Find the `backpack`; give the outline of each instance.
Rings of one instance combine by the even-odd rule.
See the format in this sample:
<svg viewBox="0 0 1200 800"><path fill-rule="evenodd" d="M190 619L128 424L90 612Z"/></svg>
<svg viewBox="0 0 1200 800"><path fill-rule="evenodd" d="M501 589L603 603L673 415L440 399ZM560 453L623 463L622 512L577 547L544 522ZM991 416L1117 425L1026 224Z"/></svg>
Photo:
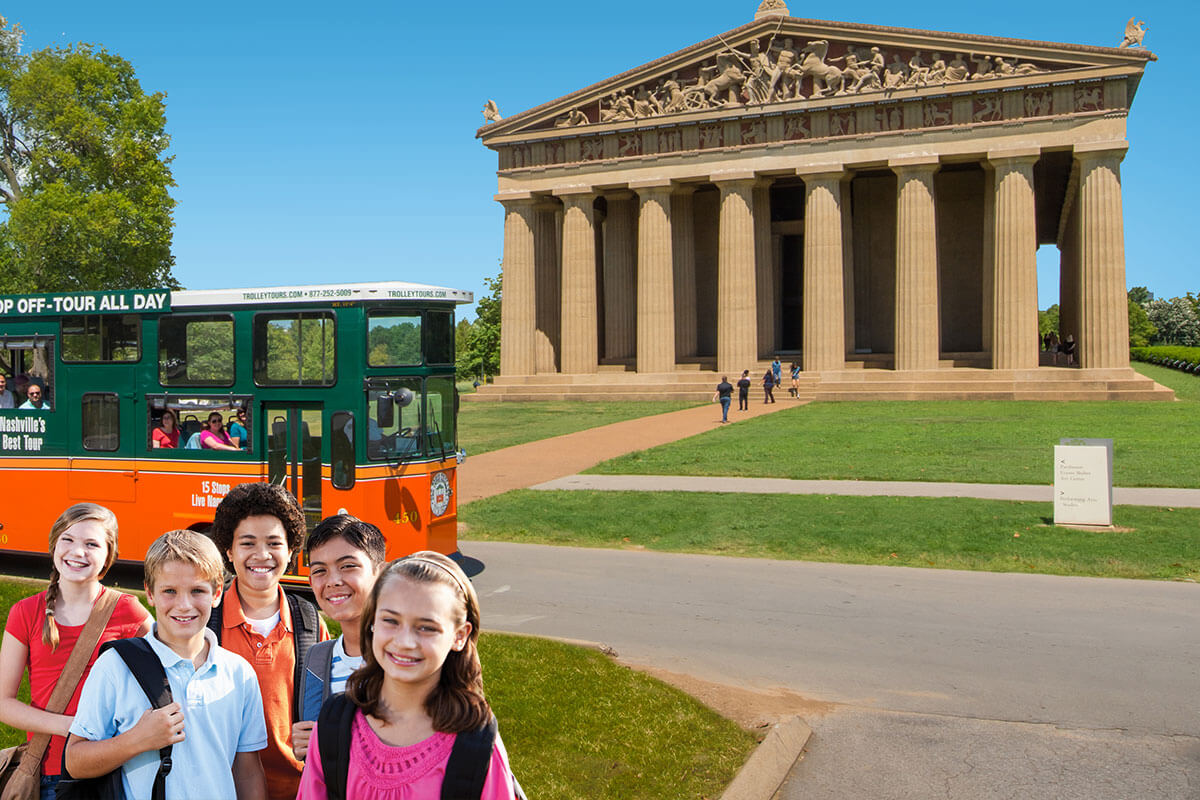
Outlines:
<svg viewBox="0 0 1200 800"><path fill-rule="evenodd" d="M135 637L105 642L99 652L112 649L118 653L154 708L161 708L173 702L172 692L161 661L145 638ZM72 778L67 769L64 749L61 777L56 790L56 800L123 800L122 766L100 777L84 779ZM153 783L152 800L165 800L165 780L172 767L171 757L172 745L159 749L160 764Z"/></svg>
<svg viewBox="0 0 1200 800"><path fill-rule="evenodd" d="M335 639L317 643L308 650L302 675L299 694L300 702L300 720L316 720L322 705L330 695L332 663Z"/></svg>
<svg viewBox="0 0 1200 800"><path fill-rule="evenodd" d="M493 715L484 726L474 731L459 733L456 737L446 768L440 796L441 800L479 800L488 773L497 731L496 719ZM346 800L349 757L353 720L359 708L342 693L330 696L321 709L317 724L318 746L324 774L328 800Z"/></svg>
<svg viewBox="0 0 1200 800"><path fill-rule="evenodd" d="M302 708L300 689L303 673L305 658L310 648L318 642L320 634L320 621L316 607L311 601L285 591L284 595L288 603L293 624L293 641L295 653L295 664L293 680L292 711L292 722L300 720ZM219 611L210 614L207 626L216 636L218 645L221 645L223 628L223 607L219 607Z"/></svg>

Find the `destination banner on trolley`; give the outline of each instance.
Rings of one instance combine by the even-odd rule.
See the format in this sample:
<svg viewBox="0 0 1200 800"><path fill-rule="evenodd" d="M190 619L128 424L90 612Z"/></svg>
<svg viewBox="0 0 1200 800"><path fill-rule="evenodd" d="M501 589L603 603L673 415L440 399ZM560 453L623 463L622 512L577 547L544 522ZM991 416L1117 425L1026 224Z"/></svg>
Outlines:
<svg viewBox="0 0 1200 800"><path fill-rule="evenodd" d="M171 291L166 289L130 290L20 295L0 295L0 317L24 317L49 316L65 314L96 314L170 311L171 305Z"/></svg>

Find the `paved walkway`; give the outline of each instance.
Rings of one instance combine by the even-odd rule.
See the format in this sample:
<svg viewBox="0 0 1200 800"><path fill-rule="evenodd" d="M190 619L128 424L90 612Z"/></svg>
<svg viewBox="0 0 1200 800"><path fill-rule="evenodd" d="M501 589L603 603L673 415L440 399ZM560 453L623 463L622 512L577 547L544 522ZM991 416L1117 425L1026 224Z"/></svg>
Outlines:
<svg viewBox="0 0 1200 800"><path fill-rule="evenodd" d="M572 475L604 461L633 451L647 449L722 427L720 405L713 403L704 406L629 420L564 435L468 457L458 469L458 504L462 505L478 499ZM783 396L773 405L752 400L748 411L729 411L731 425L786 408L793 408L808 402L791 400L782 389Z"/></svg>
<svg viewBox="0 0 1200 800"><path fill-rule="evenodd" d="M951 497L1046 502L1053 502L1053 487L1040 485L984 484L937 482L825 480L799 480L767 478L706 477L633 475L581 475L577 474L538 484L530 487L537 490L665 491L770 494L805 494L865 496ZM1200 508L1200 489L1154 488L1118 488L1114 489L1114 505Z"/></svg>

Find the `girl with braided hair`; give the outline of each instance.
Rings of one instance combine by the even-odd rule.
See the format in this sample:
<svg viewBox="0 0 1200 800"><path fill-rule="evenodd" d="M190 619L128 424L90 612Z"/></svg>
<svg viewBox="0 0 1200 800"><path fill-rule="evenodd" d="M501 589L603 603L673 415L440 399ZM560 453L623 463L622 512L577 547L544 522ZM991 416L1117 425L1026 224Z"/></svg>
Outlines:
<svg viewBox="0 0 1200 800"><path fill-rule="evenodd" d="M41 799L53 798L61 770L63 746L79 700L80 691L103 642L145 634L150 630L152 618L134 596L122 593L79 682L62 715L44 710L73 648L104 589L101 580L117 558L118 521L110 510L94 503L79 503L68 508L54 523L48 540L52 566L48 588L11 606L0 650L0 722L28 731L30 739L37 733L53 734L41 766ZM31 703L27 705L16 697L25 670L29 670Z"/></svg>

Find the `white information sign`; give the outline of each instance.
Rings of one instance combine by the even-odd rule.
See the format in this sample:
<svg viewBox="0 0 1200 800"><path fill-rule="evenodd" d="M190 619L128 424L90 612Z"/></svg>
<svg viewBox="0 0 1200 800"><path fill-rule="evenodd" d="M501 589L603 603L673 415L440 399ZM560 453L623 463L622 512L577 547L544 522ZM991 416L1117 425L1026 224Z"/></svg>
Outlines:
<svg viewBox="0 0 1200 800"><path fill-rule="evenodd" d="M1112 491L1111 462L1112 440L1085 440L1089 444L1065 444L1054 447L1055 476L1054 493L1054 524L1112 526Z"/></svg>

